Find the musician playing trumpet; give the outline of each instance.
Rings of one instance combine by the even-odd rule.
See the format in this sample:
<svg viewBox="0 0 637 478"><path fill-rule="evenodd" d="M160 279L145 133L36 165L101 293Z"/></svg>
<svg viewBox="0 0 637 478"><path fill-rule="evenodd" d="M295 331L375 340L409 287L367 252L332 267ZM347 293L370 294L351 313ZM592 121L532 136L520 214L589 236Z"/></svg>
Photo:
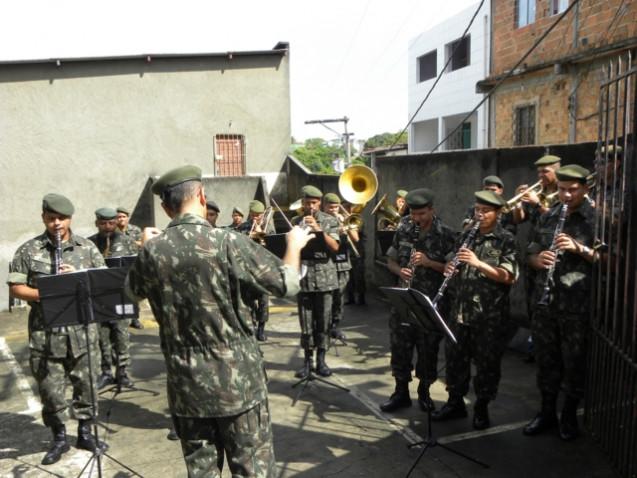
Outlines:
<svg viewBox="0 0 637 478"><path fill-rule="evenodd" d="M496 397L501 373L501 361L508 339L511 327L508 322L509 292L518 275L518 263L517 250L514 236L499 224L498 217L505 202L500 195L484 190L475 193L474 220L480 220L479 228L472 245L459 248L456 254L459 266L453 271L453 260L446 264L445 275L456 273L450 284L452 291L451 310L448 316L449 326L457 338L457 345L447 342L446 351L448 400L444 406L432 415L433 420L444 420L467 417L464 396L468 393L471 376L471 362L475 362L476 372L473 383L476 396L474 410L473 427L478 430L489 428L488 403ZM468 230L457 240L457 245L464 244Z"/></svg>
<svg viewBox="0 0 637 478"><path fill-rule="evenodd" d="M515 190L516 195L525 192L517 206L513 210L513 220L515 224L519 224L528 220L535 226L540 216L548 211L557 201L557 180L555 171L560 168L561 162L561 158L554 155L545 155L534 163L537 169L539 188L533 188L526 184L521 185Z"/></svg>
<svg viewBox="0 0 637 478"><path fill-rule="evenodd" d="M531 322L538 368L537 384L541 394L541 411L524 429L524 434L531 436L559 427L560 437L564 440L573 440L579 433L576 414L577 406L584 394L586 349L591 301L591 284L592 263L597 257L597 252L593 251L595 210L586 199L588 170L574 163L556 170L559 200L540 220L528 247L528 264L538 272L536 276L535 293L532 299L533 311ZM557 418L556 403L560 389L565 391L565 399L559 423ZM567 214L560 233L555 235L562 205L567 205ZM549 289L547 300L538 303L546 285ZM547 272L551 268L553 276L547 279Z"/></svg>

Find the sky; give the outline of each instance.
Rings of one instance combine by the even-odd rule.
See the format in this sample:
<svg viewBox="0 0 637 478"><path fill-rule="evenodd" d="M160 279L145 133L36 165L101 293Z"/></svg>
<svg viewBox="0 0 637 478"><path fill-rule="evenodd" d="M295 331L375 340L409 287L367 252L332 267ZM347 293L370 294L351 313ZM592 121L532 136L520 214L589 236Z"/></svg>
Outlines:
<svg viewBox="0 0 637 478"><path fill-rule="evenodd" d="M348 130L354 133L354 140L362 140L379 133L400 131L407 124L407 56L409 44L421 33L471 5L477 4L477 0L319 0L235 0L227 2L195 0L115 0L105 1L83 0L3 0L0 4L0 60L5 60L124 55L151 53L190 53L250 50L269 50L279 41L290 42L292 134L299 141L314 137L334 139L339 136L319 125L304 125L305 120L350 117ZM342 124L333 124L333 128L342 133Z"/></svg>

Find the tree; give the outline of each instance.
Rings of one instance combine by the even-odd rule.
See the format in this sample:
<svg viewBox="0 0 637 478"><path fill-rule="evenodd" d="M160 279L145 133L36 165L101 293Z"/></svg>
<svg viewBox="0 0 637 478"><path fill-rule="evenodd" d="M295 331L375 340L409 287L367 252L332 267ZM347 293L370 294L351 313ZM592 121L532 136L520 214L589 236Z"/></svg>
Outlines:
<svg viewBox="0 0 637 478"><path fill-rule="evenodd" d="M403 132L399 137L398 133L392 133L387 132L370 137L365 143L364 148L367 149L382 147L389 147L395 143L398 144L406 144L408 141L408 137L407 132ZM398 138L398 141L395 140Z"/></svg>
<svg viewBox="0 0 637 478"><path fill-rule="evenodd" d="M335 174L332 164L333 159L345 157L345 150L340 146L330 144L325 140L321 138L312 138L305 141L304 145L294 149L293 154L297 159L313 172L320 173Z"/></svg>

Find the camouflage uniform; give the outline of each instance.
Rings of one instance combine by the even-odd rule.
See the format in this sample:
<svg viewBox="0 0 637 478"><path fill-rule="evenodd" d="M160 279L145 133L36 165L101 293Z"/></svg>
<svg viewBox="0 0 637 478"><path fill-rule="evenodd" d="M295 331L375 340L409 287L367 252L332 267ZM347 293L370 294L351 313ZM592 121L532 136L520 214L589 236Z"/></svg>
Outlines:
<svg viewBox="0 0 637 478"><path fill-rule="evenodd" d="M130 338L128 328L130 320L121 319L117 320L107 321L99 323L99 347L101 354L101 371L111 375L113 363L113 348L117 359L117 366L127 368L130 364ZM107 254L105 257L118 257L136 255L139 248L132 238L122 233L115 231L112 235L109 246L109 251L105 251L107 247L106 238L98 233L87 238L95 244L102 255Z"/></svg>
<svg viewBox="0 0 637 478"><path fill-rule="evenodd" d="M501 361L510 333L510 327L507 321L508 315L510 286L490 280L475 268L463 264L449 285L453 293L450 310L450 327L459 342L455 345L448 341L446 345L447 379L447 388L451 402L467 394L471 377L471 359L476 365L476 374L474 381L474 390L478 400L493 400L496 396L501 374ZM478 259L493 267L505 269L517 280L519 269L516 244L513 235L498 224L494 230L486 234L478 233L472 249ZM456 243L456 250L462 244L466 231Z"/></svg>
<svg viewBox="0 0 637 478"><path fill-rule="evenodd" d="M357 250L359 251L360 257L353 254L350 246L350 259L352 267L350 274L350 279L347 286L347 290L348 302L351 303L357 302L364 305L365 301L366 284L365 281L365 235L363 230L358 230L359 241L356 245Z"/></svg>
<svg viewBox="0 0 637 478"><path fill-rule="evenodd" d="M341 234L339 240L339 251L335 254L333 258L337 272L337 279L338 289L333 290L332 295L332 303L330 329L334 329L338 327L343 318L344 296L345 291L350 278L350 272L352 268L350 260L350 246L346 234Z"/></svg>
<svg viewBox="0 0 637 478"><path fill-rule="evenodd" d="M216 443L224 446L233 476L272 476L275 468L268 408L265 372L260 351L254 336L248 308L240 298L245 290L254 295L267 292L277 296L292 295L298 291L298 274L261 246L243 236L221 228L214 228L203 218L190 213L174 217L161 236L147 242L128 274L127 288L132 297L148 299L159 328L161 347L166 362L168 402L176 429L182 441L182 448L190 476L219 476L212 468L217 459Z"/></svg>
<svg viewBox="0 0 637 478"><path fill-rule="evenodd" d="M139 227L135 225L129 223L127 226L126 230L122 231L117 230L122 234L129 237L134 241L137 242L141 242L142 238L142 229Z"/></svg>
<svg viewBox="0 0 637 478"><path fill-rule="evenodd" d="M70 378L73 388L73 396L71 410L72 417L79 420L90 420L93 415L91 400L91 391L88 362L89 358L87 343L83 326L64 326L46 330L40 302L29 303L31 307L28 318L30 362L30 368L37 383L42 405L42 416L45 426L54 428L62 425L66 419L68 405L65 395L66 378ZM10 266L10 272L7 280L7 284L24 284L37 289L37 278L55 273L55 246L45 232L23 244L17 251ZM105 267L104 260L92 242L72 233L69 241L62 243L62 263L72 266L77 270ZM89 324L88 331L92 364L97 364L97 325ZM97 377L92 376L93 385Z"/></svg>
<svg viewBox="0 0 637 478"><path fill-rule="evenodd" d="M562 382L567 396L577 399L583 398L584 388L587 338L588 334L592 283L591 279L592 265L578 254L564 251L560 256L555 268L548 307L537 305L543 290L546 272L536 273L535 292L532 302L534 309L532 319L532 327L538 371L538 387L544 395L557 396ZM594 236L594 208L585 200L578 208L567 216L564 226L563 232L589 248L593 248ZM558 203L542 216L528 249L529 254L536 254L550 248L561 207Z"/></svg>
<svg viewBox="0 0 637 478"><path fill-rule="evenodd" d="M416 376L428 386L437 379L437 356L442 335L434 333L426 333L411 321L405 317L405 312L392 309L389 322L390 330L391 364L392 374L398 382L410 382L411 378L414 347L417 351ZM453 251L456 234L435 215L429 231L421 231L417 238L415 234L415 225L408 217L402 218L391 245L386 255L397 262L401 268L408 266L413 246L418 251L426 253L429 258L435 261L444 263L448 254ZM430 268L416 267L411 287L420 291L431 298L435 296L444 278L442 274ZM446 317L447 303L444 299L439 306L442 315Z"/></svg>
<svg viewBox="0 0 637 478"><path fill-rule="evenodd" d="M325 349L329 349L329 329L332 307L332 291L338 288L338 281L336 267L329 253L317 253L313 260L303 260L302 264L307 268L307 273L301 281L301 291L297 296L299 316L301 329L301 346L304 350ZM338 221L333 217L318 210L315 216L316 221L323 232L338 241ZM303 221L303 216L297 216L292 219L292 225L298 225Z"/></svg>

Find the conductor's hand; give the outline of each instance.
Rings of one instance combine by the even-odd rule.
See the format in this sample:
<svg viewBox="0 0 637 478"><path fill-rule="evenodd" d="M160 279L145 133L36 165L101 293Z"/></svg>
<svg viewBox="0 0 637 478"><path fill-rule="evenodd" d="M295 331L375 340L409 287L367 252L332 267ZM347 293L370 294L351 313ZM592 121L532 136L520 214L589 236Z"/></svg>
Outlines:
<svg viewBox="0 0 637 478"><path fill-rule="evenodd" d="M143 229L142 238L142 246L148 241L160 235L163 232L159 229L154 227L147 227Z"/></svg>
<svg viewBox="0 0 637 478"><path fill-rule="evenodd" d="M408 268L402 268L401 267L399 277L400 275L401 280L405 281L409 281L412 277L413 276L412 271Z"/></svg>
<svg viewBox="0 0 637 478"><path fill-rule="evenodd" d="M302 228L298 226L294 226L286 235L286 238L288 246L296 249L300 250L315 236L312 232L305 228Z"/></svg>

